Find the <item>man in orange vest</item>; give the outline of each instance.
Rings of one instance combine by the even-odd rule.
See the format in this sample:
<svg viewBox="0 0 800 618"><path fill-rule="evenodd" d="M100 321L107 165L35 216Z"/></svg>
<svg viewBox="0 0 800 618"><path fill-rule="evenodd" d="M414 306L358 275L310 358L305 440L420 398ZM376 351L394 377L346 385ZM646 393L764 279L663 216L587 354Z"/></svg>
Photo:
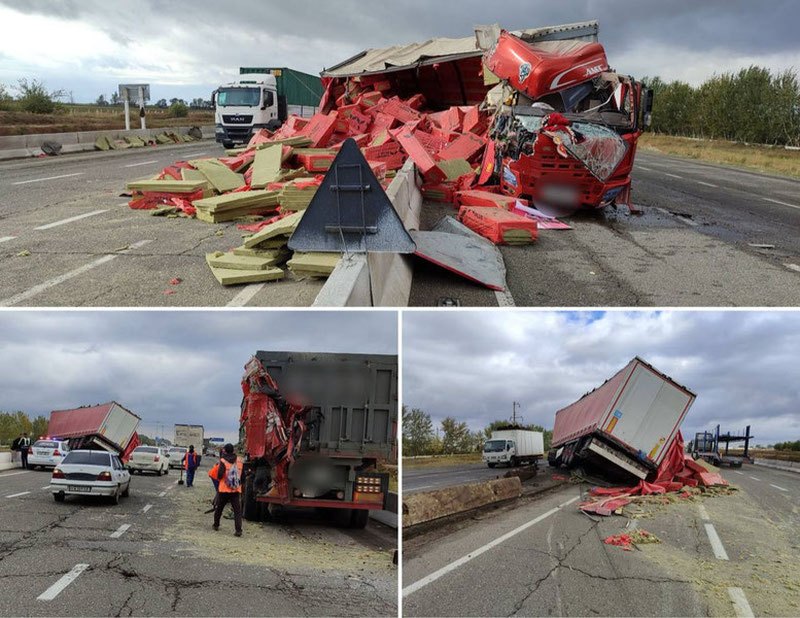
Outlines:
<svg viewBox="0 0 800 618"><path fill-rule="evenodd" d="M219 482L214 515L213 530L218 530L221 517L225 505L230 502L234 513L235 531L235 536L242 536L242 519L241 500L243 463L235 455L233 445L229 443L224 446L222 457L216 467L216 474L212 478L216 478Z"/></svg>
<svg viewBox="0 0 800 618"><path fill-rule="evenodd" d="M188 451L184 457L184 466L186 473L186 487L192 487L195 473L196 470L199 465L200 458L195 451L193 445L190 445Z"/></svg>

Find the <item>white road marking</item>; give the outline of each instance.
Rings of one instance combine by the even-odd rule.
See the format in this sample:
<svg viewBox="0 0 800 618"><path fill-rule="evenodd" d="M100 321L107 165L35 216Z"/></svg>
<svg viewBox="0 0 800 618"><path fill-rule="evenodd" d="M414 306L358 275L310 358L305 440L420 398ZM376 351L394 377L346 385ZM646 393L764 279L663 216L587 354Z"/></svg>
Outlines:
<svg viewBox="0 0 800 618"><path fill-rule="evenodd" d="M72 177L85 174L83 171L78 173L67 174L56 176L29 180L23 181L19 181L11 183L13 185L20 185L51 180L59 179L63 178Z"/></svg>
<svg viewBox="0 0 800 618"><path fill-rule="evenodd" d="M771 486L779 490L784 491L788 491L788 490L777 485L770 483L770 487Z"/></svg>
<svg viewBox="0 0 800 618"><path fill-rule="evenodd" d="M760 481L760 479L756 477L752 476L750 476L748 477L754 480L759 481Z"/></svg>
<svg viewBox="0 0 800 618"><path fill-rule="evenodd" d="M728 587L728 594L734 606L735 615L739 618L754 618L754 614L748 602L744 592L740 587Z"/></svg>
<svg viewBox="0 0 800 618"><path fill-rule="evenodd" d="M681 176L669 173L663 172L664 175L670 177L678 179L682 179L683 177Z"/></svg>
<svg viewBox="0 0 800 618"><path fill-rule="evenodd" d="M639 169L647 171L653 171L652 168L644 167L646 166L637 165L636 167Z"/></svg>
<svg viewBox="0 0 800 618"><path fill-rule="evenodd" d="M0 479L3 478L10 476L29 473L31 471L25 470L24 471L14 472L6 474L0 474Z"/></svg>
<svg viewBox="0 0 800 618"><path fill-rule="evenodd" d="M5 242L12 240L16 238L16 236L6 236L4 237L0 237L0 243Z"/></svg>
<svg viewBox="0 0 800 618"><path fill-rule="evenodd" d="M144 508L143 506L142 512L145 513L147 512L151 509L153 505L151 504L147 504Z"/></svg>
<svg viewBox="0 0 800 618"><path fill-rule="evenodd" d="M90 566L87 564L84 563L80 564L76 564L74 568L63 576L42 594L37 597L37 600L44 601L48 601L52 600L80 575L84 571Z"/></svg>
<svg viewBox="0 0 800 618"><path fill-rule="evenodd" d="M18 493L5 496L5 498L13 498L26 495L31 493L30 491L26 491L24 492Z"/></svg>
<svg viewBox="0 0 800 618"><path fill-rule="evenodd" d="M702 181L695 181L699 184L709 187L714 188L718 188L718 185Z"/></svg>
<svg viewBox="0 0 800 618"><path fill-rule="evenodd" d="M503 535L457 560L419 580L405 587L402 592L403 597L407 596L417 591L445 575L489 550L499 545L557 512L564 507L578 500L580 496L577 496L569 500L511 531Z"/></svg>
<svg viewBox="0 0 800 618"><path fill-rule="evenodd" d="M148 161L141 162L125 165L122 167L127 168L128 168L145 165L156 163L159 161L155 160L152 160Z"/></svg>
<svg viewBox="0 0 800 618"><path fill-rule="evenodd" d="M167 491L166 489L158 494L159 497L164 497L166 495Z"/></svg>
<svg viewBox="0 0 800 618"><path fill-rule="evenodd" d="M729 560L728 556L716 531L712 523L706 523L704 526L715 556L717 559L724 560Z"/></svg>
<svg viewBox="0 0 800 618"><path fill-rule="evenodd" d="M129 248L113 254L106 255L80 267L39 284L27 290L6 299L0 300L0 307L11 306L37 295L42 292L106 263L113 260L120 255L126 254L131 250L145 245L153 241L150 240L143 240L131 244Z"/></svg>
<svg viewBox="0 0 800 618"><path fill-rule="evenodd" d="M800 206L798 205L793 204L765 197L761 199L763 199L766 201L777 204L789 207L800 210Z"/></svg>
<svg viewBox="0 0 800 618"><path fill-rule="evenodd" d="M702 519L705 520L710 520L710 517L703 504L698 504L698 510Z"/></svg>
<svg viewBox="0 0 800 618"><path fill-rule="evenodd" d="M501 291L497 290L494 292L498 306L501 307L514 307L515 303L514 299L510 291L506 285L506 289Z"/></svg>
<svg viewBox="0 0 800 618"><path fill-rule="evenodd" d="M257 293L261 291L266 284L262 282L263 283L259 283L246 285L235 297L228 302L226 306L231 307L244 307Z"/></svg>
<svg viewBox="0 0 800 618"><path fill-rule="evenodd" d="M740 475L744 475L744 473L739 471L734 471L735 473Z"/></svg>
<svg viewBox="0 0 800 618"><path fill-rule="evenodd" d="M638 520L632 519L633 520L629 520L629 523L627 527L630 530L634 530L638 529Z"/></svg>
<svg viewBox="0 0 800 618"><path fill-rule="evenodd" d="M109 536L112 538L118 538L122 536L131 526L131 524L123 524L114 532Z"/></svg>
<svg viewBox="0 0 800 618"><path fill-rule="evenodd" d="M188 157L196 157L198 156L207 154L207 152L200 152L196 153L188 153L183 156Z"/></svg>
<svg viewBox="0 0 800 618"><path fill-rule="evenodd" d="M791 270L798 272L800 272L800 265L792 264L794 263L790 263L788 264L784 264L785 267Z"/></svg>
<svg viewBox="0 0 800 618"><path fill-rule="evenodd" d="M698 225L697 223L692 220L682 216L676 216L676 218L685 224L695 227Z"/></svg>
<svg viewBox="0 0 800 618"><path fill-rule="evenodd" d="M44 225L34 228L36 230L45 230L76 221L99 214L103 213L108 211L108 209L102 209L79 215L52 223Z"/></svg>
<svg viewBox="0 0 800 618"><path fill-rule="evenodd" d="M425 486L417 487L413 488L409 488L408 491L416 491L433 487L435 487L435 485L427 485Z"/></svg>
<svg viewBox="0 0 800 618"><path fill-rule="evenodd" d="M51 487L49 484L48 486L42 487L41 490L47 490L51 489Z"/></svg>

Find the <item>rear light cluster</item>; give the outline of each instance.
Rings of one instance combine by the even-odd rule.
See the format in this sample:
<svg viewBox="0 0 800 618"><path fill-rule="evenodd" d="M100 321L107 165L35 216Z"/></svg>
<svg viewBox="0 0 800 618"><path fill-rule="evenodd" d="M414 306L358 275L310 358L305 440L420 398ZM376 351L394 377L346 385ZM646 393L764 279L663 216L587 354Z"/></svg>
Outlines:
<svg viewBox="0 0 800 618"><path fill-rule="evenodd" d="M56 449L53 453L52 456L56 457L61 456L61 455L60 451Z"/></svg>
<svg viewBox="0 0 800 618"><path fill-rule="evenodd" d="M27 452L28 455L32 455L33 454L33 450L32 447L28 447Z"/></svg>
<svg viewBox="0 0 800 618"><path fill-rule="evenodd" d="M160 456L155 454L153 462L159 462L160 460Z"/></svg>
<svg viewBox="0 0 800 618"><path fill-rule="evenodd" d="M112 480L111 475L109 471L105 471L98 474L97 479L99 481L110 481Z"/></svg>
<svg viewBox="0 0 800 618"><path fill-rule="evenodd" d="M363 493L382 493L381 488L381 478L377 477L356 477L356 491Z"/></svg>
<svg viewBox="0 0 800 618"><path fill-rule="evenodd" d="M64 479L66 478L62 470L55 468L52 474L52 478L55 479Z"/></svg>

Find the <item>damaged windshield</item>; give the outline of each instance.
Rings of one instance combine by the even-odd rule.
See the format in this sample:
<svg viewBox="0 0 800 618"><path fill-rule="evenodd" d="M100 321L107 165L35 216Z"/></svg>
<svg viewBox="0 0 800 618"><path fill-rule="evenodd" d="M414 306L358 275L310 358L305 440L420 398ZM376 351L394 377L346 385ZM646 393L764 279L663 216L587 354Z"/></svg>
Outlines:
<svg viewBox="0 0 800 618"><path fill-rule="evenodd" d="M259 105L260 99L260 88L219 88L217 96L217 105L224 107L227 106L247 106L251 107Z"/></svg>
<svg viewBox="0 0 800 618"><path fill-rule="evenodd" d="M548 135L563 146L570 154L583 163L592 174L601 182L605 182L614 172L626 154L627 144L616 132L602 125L591 123L574 122L568 127L554 127L543 131Z"/></svg>

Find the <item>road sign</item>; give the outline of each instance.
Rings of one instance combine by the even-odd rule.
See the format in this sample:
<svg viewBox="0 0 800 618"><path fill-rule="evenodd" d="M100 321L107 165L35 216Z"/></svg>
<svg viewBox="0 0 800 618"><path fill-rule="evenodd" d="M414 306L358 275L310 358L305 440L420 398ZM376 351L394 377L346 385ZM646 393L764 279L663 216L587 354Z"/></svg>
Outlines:
<svg viewBox="0 0 800 618"><path fill-rule="evenodd" d="M128 98L128 100L138 100L139 89L141 88L144 101L149 101L150 97L149 84L118 84L119 94L122 99Z"/></svg>

